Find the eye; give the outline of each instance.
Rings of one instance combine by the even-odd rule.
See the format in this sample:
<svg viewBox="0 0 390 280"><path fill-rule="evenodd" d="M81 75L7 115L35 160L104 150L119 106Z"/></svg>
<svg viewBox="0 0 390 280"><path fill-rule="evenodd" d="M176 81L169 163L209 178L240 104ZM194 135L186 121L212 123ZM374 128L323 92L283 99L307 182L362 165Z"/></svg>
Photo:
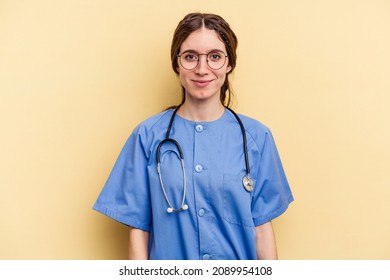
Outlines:
<svg viewBox="0 0 390 280"><path fill-rule="evenodd" d="M198 59L198 58L197 54L190 53L186 53L184 56L184 59L187 61L197 61Z"/></svg>
<svg viewBox="0 0 390 280"><path fill-rule="evenodd" d="M222 57L222 55L220 53L216 52L214 53L210 53L209 56L208 54L209 60L213 61L217 61L221 59Z"/></svg>

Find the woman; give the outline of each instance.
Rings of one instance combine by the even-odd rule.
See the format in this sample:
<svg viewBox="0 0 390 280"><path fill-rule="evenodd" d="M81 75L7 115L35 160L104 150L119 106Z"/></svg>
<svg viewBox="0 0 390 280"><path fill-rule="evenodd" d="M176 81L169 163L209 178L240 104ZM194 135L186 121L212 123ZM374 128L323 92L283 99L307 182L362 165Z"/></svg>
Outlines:
<svg viewBox="0 0 390 280"><path fill-rule="evenodd" d="M182 103L173 109L169 109L142 122L133 132L126 143L93 209L129 226L129 259L277 259L277 249L271 221L285 211L293 198L270 130L259 122L243 115L239 116L229 109L230 95L228 76L236 66L237 38L225 20L218 15L195 13L188 15L179 23L173 37L171 52L173 70L178 74L183 90Z"/></svg>

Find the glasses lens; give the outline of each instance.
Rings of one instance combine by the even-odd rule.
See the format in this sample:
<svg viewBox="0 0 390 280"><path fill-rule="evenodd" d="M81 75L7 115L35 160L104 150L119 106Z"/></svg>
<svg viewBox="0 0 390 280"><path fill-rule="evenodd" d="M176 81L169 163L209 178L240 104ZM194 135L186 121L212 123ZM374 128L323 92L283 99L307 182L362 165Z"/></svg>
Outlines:
<svg viewBox="0 0 390 280"><path fill-rule="evenodd" d="M199 59L199 55L195 53L185 52L179 56L180 62L183 68L188 69L186 70L191 70L196 68L198 64Z"/></svg>
<svg viewBox="0 0 390 280"><path fill-rule="evenodd" d="M226 57L223 53L219 52L212 52L207 55L207 59L209 67L215 70L217 70L223 67L226 61Z"/></svg>

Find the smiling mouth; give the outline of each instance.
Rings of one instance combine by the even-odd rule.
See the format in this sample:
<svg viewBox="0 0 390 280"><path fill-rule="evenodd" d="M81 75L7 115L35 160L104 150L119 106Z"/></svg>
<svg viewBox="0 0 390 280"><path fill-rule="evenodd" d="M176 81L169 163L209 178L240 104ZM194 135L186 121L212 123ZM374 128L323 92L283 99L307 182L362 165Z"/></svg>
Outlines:
<svg viewBox="0 0 390 280"><path fill-rule="evenodd" d="M193 80L194 83L199 86L202 87L206 86L212 82L212 80Z"/></svg>

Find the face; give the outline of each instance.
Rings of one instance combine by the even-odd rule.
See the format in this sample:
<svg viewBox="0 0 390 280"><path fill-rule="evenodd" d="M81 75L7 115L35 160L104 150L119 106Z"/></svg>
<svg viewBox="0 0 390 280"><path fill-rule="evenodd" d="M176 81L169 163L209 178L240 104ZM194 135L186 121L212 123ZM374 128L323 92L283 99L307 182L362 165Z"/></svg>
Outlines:
<svg viewBox="0 0 390 280"><path fill-rule="evenodd" d="M219 69L215 70L209 67L206 55L200 55L198 64L194 69L190 70L185 69L179 62L178 67L180 81L185 90L186 100L205 101L211 100L216 101L220 101L220 90L226 78L226 74L231 70L231 68L227 57L225 64ZM193 58L191 53L203 54L207 54L211 53L210 59L218 58L215 54L227 55L226 47L217 35L216 31L205 28L201 28L191 33L181 45L180 52L184 56L190 53L190 54L186 59L190 60ZM214 63L210 60L210 64Z"/></svg>

